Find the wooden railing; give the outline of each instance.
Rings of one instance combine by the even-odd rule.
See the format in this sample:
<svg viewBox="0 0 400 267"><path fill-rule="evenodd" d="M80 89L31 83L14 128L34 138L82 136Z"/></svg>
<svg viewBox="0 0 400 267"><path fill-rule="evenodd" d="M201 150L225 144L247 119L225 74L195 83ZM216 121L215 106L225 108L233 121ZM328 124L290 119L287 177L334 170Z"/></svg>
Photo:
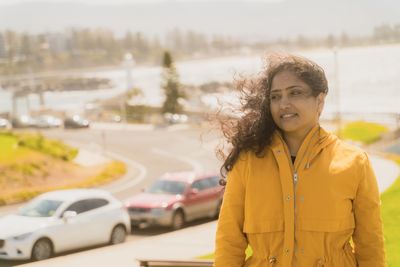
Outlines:
<svg viewBox="0 0 400 267"><path fill-rule="evenodd" d="M151 259L137 259L139 262L141 267L162 267L160 266L167 267L212 267L213 265L213 261L211 260L171 260Z"/></svg>

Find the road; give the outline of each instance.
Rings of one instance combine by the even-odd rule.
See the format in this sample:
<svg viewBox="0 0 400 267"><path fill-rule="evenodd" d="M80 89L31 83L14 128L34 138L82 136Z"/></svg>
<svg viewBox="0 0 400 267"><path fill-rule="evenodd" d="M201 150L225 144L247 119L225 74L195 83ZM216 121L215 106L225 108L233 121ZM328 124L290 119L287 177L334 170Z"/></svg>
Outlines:
<svg viewBox="0 0 400 267"><path fill-rule="evenodd" d="M218 142L216 134L204 129L197 127L149 127L121 129L103 127L99 129L67 130L49 130L41 132L45 135L51 138L61 139L67 143L73 144L95 152L102 153L108 151L113 156L131 163L128 167L134 168L122 184L117 182L118 188L113 194L119 199L123 201L129 197L139 192L155 179L166 172L194 170L199 171L218 171L219 163L215 155L215 147ZM160 234L166 233L168 229L147 229L134 232L129 236L128 241L136 240ZM23 261L0 261L0 267L16 266L27 262ZM15 212L19 205L0 208L0 213L8 213ZM200 224L205 221L196 221L193 225ZM105 188L115 189L115 186L111 185ZM138 176L142 177L139 181L135 180ZM81 253L81 251L77 251L73 253Z"/></svg>

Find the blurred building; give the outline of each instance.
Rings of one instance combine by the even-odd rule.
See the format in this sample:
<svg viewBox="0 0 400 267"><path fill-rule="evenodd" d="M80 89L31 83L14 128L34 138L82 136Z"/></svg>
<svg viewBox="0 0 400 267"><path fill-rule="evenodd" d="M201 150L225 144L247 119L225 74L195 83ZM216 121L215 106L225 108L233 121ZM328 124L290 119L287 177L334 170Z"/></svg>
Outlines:
<svg viewBox="0 0 400 267"><path fill-rule="evenodd" d="M4 35L0 32L0 58L6 58L6 44Z"/></svg>
<svg viewBox="0 0 400 267"><path fill-rule="evenodd" d="M67 50L68 46L68 41L67 36L61 33L51 33L53 34L48 34L47 33L46 38L48 45L48 47L51 52L59 53L60 52L64 52Z"/></svg>

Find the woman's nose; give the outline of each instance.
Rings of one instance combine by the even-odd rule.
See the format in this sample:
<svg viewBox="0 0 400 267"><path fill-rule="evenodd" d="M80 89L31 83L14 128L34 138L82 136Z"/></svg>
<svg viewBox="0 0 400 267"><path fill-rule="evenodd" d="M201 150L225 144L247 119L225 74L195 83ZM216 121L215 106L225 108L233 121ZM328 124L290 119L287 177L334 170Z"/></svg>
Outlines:
<svg viewBox="0 0 400 267"><path fill-rule="evenodd" d="M288 98L284 96L282 96L282 98L280 100L279 105L280 103L280 108L283 109L284 109L291 105L291 103L289 99L290 98Z"/></svg>

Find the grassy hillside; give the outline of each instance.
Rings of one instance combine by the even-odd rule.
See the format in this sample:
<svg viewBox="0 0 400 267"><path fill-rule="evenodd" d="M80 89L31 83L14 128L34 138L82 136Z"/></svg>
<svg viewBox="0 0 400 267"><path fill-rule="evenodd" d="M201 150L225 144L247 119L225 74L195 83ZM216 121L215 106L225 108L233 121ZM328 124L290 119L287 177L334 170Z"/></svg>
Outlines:
<svg viewBox="0 0 400 267"><path fill-rule="evenodd" d="M347 124L341 132L340 136L345 139L361 142L363 144L371 144L379 140L383 134L389 131L387 127L380 124L369 122L359 121L355 121L357 122L352 122Z"/></svg>
<svg viewBox="0 0 400 267"><path fill-rule="evenodd" d="M126 172L125 166L122 162L113 161L99 166L87 167L83 167L76 164L72 161L78 153L78 149L70 147L59 141L47 139L40 135L34 134L19 134L3 132L0 135L0 205L23 201L31 198L43 192L63 188L88 187L95 186L106 183L119 177Z"/></svg>

